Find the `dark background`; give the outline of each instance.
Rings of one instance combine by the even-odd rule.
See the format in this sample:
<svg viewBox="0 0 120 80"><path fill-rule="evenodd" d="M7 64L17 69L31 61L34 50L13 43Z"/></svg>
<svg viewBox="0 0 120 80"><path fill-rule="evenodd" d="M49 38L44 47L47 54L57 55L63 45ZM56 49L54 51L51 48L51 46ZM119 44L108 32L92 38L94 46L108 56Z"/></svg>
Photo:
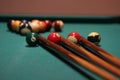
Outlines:
<svg viewBox="0 0 120 80"><path fill-rule="evenodd" d="M117 16L115 15L119 16L120 14L120 0L1 0L0 3L0 14L30 14L47 15L108 15Z"/></svg>

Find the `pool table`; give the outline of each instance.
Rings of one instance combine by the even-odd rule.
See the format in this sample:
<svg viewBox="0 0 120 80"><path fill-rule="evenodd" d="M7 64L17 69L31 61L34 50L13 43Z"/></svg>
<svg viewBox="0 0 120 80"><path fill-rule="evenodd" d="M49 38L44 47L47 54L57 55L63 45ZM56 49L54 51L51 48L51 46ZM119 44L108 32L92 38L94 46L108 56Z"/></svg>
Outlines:
<svg viewBox="0 0 120 80"><path fill-rule="evenodd" d="M36 16L30 15L0 15L0 80L103 80L103 79L89 71L83 67L79 65L68 59L59 53L54 51L54 50L49 48L44 45L40 45L36 47L28 47L26 42L25 40L25 36L22 36L18 34L16 34L8 30L7 25L7 21L10 19L18 19L22 20L23 19L29 20L36 19L44 20L45 19L49 19L52 21L59 19L63 20L64 24L64 29L63 27L62 32L57 32L61 35L66 38L67 34L74 31L79 32L83 37L87 38L88 33L95 31L100 33L101 37L100 47L118 58L120 58L120 17L116 16L48 16L40 15ZM40 34L46 38L47 38L47 35L51 32L55 30L53 29L49 32L42 33Z"/></svg>

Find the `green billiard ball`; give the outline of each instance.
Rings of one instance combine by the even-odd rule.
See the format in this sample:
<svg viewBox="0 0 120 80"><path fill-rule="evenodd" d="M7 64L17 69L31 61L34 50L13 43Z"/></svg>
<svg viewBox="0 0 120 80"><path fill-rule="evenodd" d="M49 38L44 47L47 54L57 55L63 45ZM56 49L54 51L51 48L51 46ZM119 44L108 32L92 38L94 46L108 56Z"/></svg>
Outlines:
<svg viewBox="0 0 120 80"><path fill-rule="evenodd" d="M36 46L37 45L39 41L38 34L36 33L28 33L26 36L26 41L29 46Z"/></svg>

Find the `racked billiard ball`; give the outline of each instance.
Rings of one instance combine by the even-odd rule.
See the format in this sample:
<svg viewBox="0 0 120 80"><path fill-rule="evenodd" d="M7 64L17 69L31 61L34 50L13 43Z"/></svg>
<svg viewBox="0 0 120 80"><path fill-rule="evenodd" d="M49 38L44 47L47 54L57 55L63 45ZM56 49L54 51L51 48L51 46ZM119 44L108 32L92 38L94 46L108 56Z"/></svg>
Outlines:
<svg viewBox="0 0 120 80"><path fill-rule="evenodd" d="M9 30L13 31L14 32L18 32L19 31L19 27L21 22L20 20L9 20L7 25Z"/></svg>
<svg viewBox="0 0 120 80"><path fill-rule="evenodd" d="M36 19L33 20L29 23L32 29L32 32L39 33L40 27L39 21L40 23L40 21Z"/></svg>
<svg viewBox="0 0 120 80"><path fill-rule="evenodd" d="M58 32L62 31L62 29L64 25L63 21L61 20L55 20L52 24L52 26L56 32Z"/></svg>
<svg viewBox="0 0 120 80"><path fill-rule="evenodd" d="M12 27L11 27L13 23L15 20L13 19L11 19L7 21L7 26L10 31L12 31Z"/></svg>
<svg viewBox="0 0 120 80"><path fill-rule="evenodd" d="M47 27L46 23L45 22L45 21L40 20L39 25L40 23L40 27L39 32L42 33L40 32L45 32Z"/></svg>
<svg viewBox="0 0 120 80"><path fill-rule="evenodd" d="M29 21L24 19L20 21L23 23L29 23Z"/></svg>
<svg viewBox="0 0 120 80"><path fill-rule="evenodd" d="M50 31L50 30L52 27L52 22L49 20L44 20L46 24L47 28L46 27L46 31Z"/></svg>
<svg viewBox="0 0 120 80"><path fill-rule="evenodd" d="M20 31L19 30L20 25L21 21L19 20L15 20L11 25L12 30L16 32Z"/></svg>
<svg viewBox="0 0 120 80"><path fill-rule="evenodd" d="M97 32L92 32L88 34L87 39L88 40L93 43L97 45L99 45L100 41L101 41L101 37L99 33Z"/></svg>
<svg viewBox="0 0 120 80"><path fill-rule="evenodd" d="M39 41L38 34L36 33L30 32L32 33L28 33L26 36L26 41L29 46L36 46L37 45Z"/></svg>
<svg viewBox="0 0 120 80"><path fill-rule="evenodd" d="M32 32L31 25L30 27L29 23L20 23L19 32L21 35L25 35L31 32Z"/></svg>

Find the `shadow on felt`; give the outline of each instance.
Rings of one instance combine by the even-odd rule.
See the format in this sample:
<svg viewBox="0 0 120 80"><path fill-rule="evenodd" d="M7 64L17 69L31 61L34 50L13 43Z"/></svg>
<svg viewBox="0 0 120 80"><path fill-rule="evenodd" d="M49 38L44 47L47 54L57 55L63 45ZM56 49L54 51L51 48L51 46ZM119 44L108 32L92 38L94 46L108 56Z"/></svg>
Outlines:
<svg viewBox="0 0 120 80"><path fill-rule="evenodd" d="M79 65L73 61L71 60L69 59L71 58L69 58L63 54L62 54L56 50L51 47L48 46L41 42L39 42L39 45L50 53L54 56L56 57L65 63L70 67L75 70L79 73L81 74L89 80L96 80L93 76L86 72L82 69L80 67L80 65Z"/></svg>

